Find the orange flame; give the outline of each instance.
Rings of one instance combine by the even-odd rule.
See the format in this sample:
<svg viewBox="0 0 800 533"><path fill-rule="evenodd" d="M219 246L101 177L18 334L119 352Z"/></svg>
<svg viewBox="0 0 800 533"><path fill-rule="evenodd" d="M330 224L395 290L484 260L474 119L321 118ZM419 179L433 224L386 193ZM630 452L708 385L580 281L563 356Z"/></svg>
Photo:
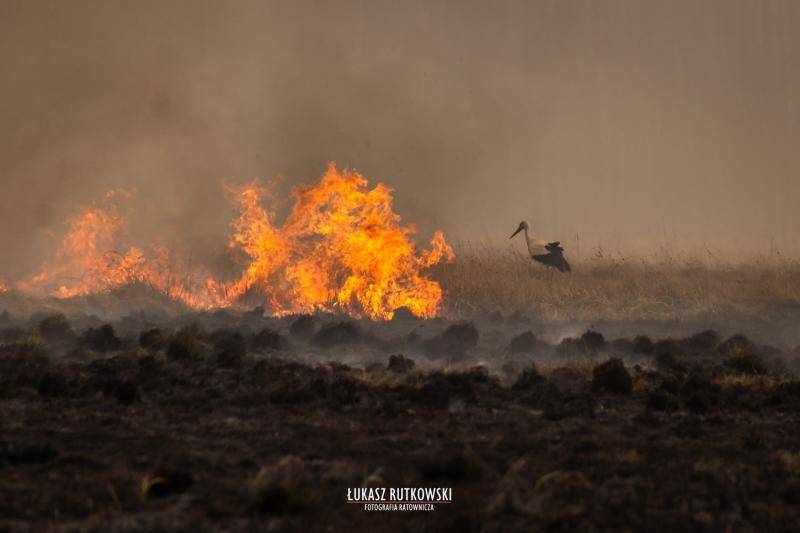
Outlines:
<svg viewBox="0 0 800 533"><path fill-rule="evenodd" d="M99 289L128 283L132 281L127 275L137 270L137 266L142 262L141 252L133 247L123 254L116 251L119 235L124 231L126 224L125 217L121 215L115 203L115 198L131 196L127 191L110 191L101 204L85 208L81 213L67 222L68 232L60 244L53 260L46 263L40 273L30 279L17 284L18 288L29 291L45 290L61 297L67 297L90 293Z"/></svg>
<svg viewBox="0 0 800 533"><path fill-rule="evenodd" d="M57 250L54 261L47 262L39 274L17 285L22 290L41 291L61 297L77 296L116 288L135 283L144 283L195 308L225 307L236 304L246 294L262 295L266 304L277 314L319 311L335 311L378 319L390 319L398 308L406 307L417 316L434 317L440 309L442 294L439 284L423 275L423 270L455 257L440 231L433 235L430 249L418 253L409 238L415 231L411 225L402 225L399 216L393 211L391 189L381 183L369 190L367 180L355 171L339 172L332 162L317 185L294 190L295 205L282 227L276 226L274 212L262 206L267 190L256 180L242 187L225 187L240 216L232 222L233 234L229 246L244 251L249 260L240 277L232 282L217 281L205 272L193 272L191 278L179 278L173 274L171 253L162 247L147 249L121 246L127 224L115 201L131 194L113 190L101 204L86 208L68 223L69 231ZM191 283L189 279L205 279L202 283Z"/></svg>
<svg viewBox="0 0 800 533"><path fill-rule="evenodd" d="M127 248L123 245L127 224L126 216L120 212L118 202L131 198L134 193L123 190L115 190L108 193L101 203L83 208L80 213L67 222L68 231L60 243L54 258L46 262L38 274L16 284L16 288L22 291L65 298L107 291L134 284L148 285L171 298L180 300L194 308L211 307L221 302L209 300L201 291L190 290L187 282L177 278L172 271L170 253L161 246L153 246L146 251L132 246Z"/></svg>
<svg viewBox="0 0 800 533"><path fill-rule="evenodd" d="M431 241L432 249L418 256L409 238L414 227L401 225L399 216L393 212L391 189L381 183L369 190L366 178L355 172L340 172L332 162L318 184L294 191L296 204L281 229L275 227L273 215L260 205L265 191L256 180L240 188L228 188L241 216L232 224L234 231L231 247L242 247L252 261L239 280L229 288L234 298L254 287L266 293L270 305L277 314L317 311L342 311L358 316L364 314L372 318L390 319L397 308L406 307L418 316L429 317L436 314L442 298L441 286L422 275L420 271L444 260L452 260L454 253L438 231Z"/></svg>

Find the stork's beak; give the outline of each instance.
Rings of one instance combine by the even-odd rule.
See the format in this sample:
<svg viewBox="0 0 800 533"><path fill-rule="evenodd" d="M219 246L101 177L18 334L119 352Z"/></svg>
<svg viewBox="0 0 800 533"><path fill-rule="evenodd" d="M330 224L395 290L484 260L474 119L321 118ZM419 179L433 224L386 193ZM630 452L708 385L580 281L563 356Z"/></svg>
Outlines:
<svg viewBox="0 0 800 533"><path fill-rule="evenodd" d="M517 234L523 229L521 225L509 238L510 239L514 237Z"/></svg>

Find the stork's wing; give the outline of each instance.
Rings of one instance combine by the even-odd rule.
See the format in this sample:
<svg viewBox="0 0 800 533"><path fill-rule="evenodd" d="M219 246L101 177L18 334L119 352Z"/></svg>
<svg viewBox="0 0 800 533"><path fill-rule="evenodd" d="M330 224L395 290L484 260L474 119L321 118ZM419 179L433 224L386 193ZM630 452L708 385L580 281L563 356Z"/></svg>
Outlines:
<svg viewBox="0 0 800 533"><path fill-rule="evenodd" d="M562 273L571 272L571 267L561 252L551 252L551 253L540 255L534 255L533 259L539 262L557 269Z"/></svg>
<svg viewBox="0 0 800 533"><path fill-rule="evenodd" d="M554 253L563 253L564 249L560 246L560 241L556 241L554 242L548 243L545 247L549 252Z"/></svg>

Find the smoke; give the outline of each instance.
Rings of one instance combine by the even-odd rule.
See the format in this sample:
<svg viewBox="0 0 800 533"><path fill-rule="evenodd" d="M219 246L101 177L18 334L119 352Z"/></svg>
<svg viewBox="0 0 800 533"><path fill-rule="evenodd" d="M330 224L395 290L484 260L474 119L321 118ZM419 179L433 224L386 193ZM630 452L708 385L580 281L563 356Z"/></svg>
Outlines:
<svg viewBox="0 0 800 533"><path fill-rule="evenodd" d="M241 183L254 177L287 176L277 194L285 196L292 185L316 181L330 159L396 188L397 211L418 224L422 239L440 227L451 239L501 240L524 218L544 238L563 241L569 254L596 245L642 252L666 246L688 251L707 247L754 256L776 248L788 253L799 253L800 216L793 203L800 193L798 138L800 79L800 5L791 1L722 0L705 2L547 1L533 2L108 2L3 2L0 6L0 62L5 70L0 90L0 172L3 189L0 205L0 274L12 278L35 270L71 212L117 186L138 190L131 230L135 236L207 254L225 245L233 213L222 192L222 180Z"/></svg>

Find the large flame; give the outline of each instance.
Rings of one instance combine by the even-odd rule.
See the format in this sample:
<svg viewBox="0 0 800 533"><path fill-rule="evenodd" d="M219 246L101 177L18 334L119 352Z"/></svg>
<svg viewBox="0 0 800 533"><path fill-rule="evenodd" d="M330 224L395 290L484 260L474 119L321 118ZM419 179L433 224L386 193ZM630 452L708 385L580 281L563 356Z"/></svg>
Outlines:
<svg viewBox="0 0 800 533"><path fill-rule="evenodd" d="M268 190L257 180L241 187L227 186L227 191L239 214L232 224L233 234L229 246L244 252L249 261L237 281L221 281L209 276L207 271L197 267L187 275L175 275L174 262L169 250L156 246L145 249L124 246L126 219L117 203L131 195L126 191L111 191L101 203L85 208L68 223L68 231L52 259L45 264L39 274L16 285L18 289L69 297L105 291L134 283L146 284L195 308L224 307L234 305L245 296L258 295L275 314L322 311L335 311L378 319L390 319L398 308L405 307L417 316L434 317L440 309L442 297L441 287L423 274L424 270L442 261L451 261L454 255L440 231L431 238L431 248L418 253L409 237L415 232L413 226L401 224L400 217L393 211L391 189L381 183L370 190L367 180L357 172L339 171L332 162L317 185L295 190L293 209L281 227L276 224L274 212L263 205Z"/></svg>
<svg viewBox="0 0 800 533"><path fill-rule="evenodd" d="M235 297L253 288L265 292L273 310L278 313L310 312L315 310L344 311L356 315L365 314L372 318L391 318L397 308L406 307L418 316L429 317L435 315L442 299L441 286L422 275L421 270L454 257L441 232L436 232L431 242L432 249L418 255L409 237L414 231L414 227L401 225L399 216L393 212L391 190L381 183L369 190L366 178L355 172L340 172L331 163L320 182L313 186L296 190L294 208L281 228L275 227L273 214L261 207L265 189L256 181L239 188L228 188L241 213L233 225L232 247L241 247L252 261L238 281L230 287L229 297Z"/></svg>

